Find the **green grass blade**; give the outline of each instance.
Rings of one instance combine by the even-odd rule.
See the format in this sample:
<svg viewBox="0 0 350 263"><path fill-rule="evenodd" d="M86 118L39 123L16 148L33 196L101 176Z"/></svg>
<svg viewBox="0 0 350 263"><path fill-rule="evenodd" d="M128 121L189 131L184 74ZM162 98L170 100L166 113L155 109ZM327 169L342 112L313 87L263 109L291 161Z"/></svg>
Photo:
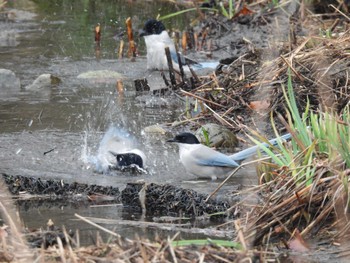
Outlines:
<svg viewBox="0 0 350 263"><path fill-rule="evenodd" d="M283 85L282 84L282 89L288 106L292 116L292 118L294 122L295 128L298 132L300 134L300 138L303 143L306 147L304 148L307 148L311 143L309 136L308 137L307 127L306 123L303 122L301 117L300 116L299 111L297 106L293 88L290 69L288 69L288 76L287 93L286 91Z"/></svg>
<svg viewBox="0 0 350 263"><path fill-rule="evenodd" d="M286 148L282 140L278 140L277 142L280 152L281 150L281 155L280 159L282 159L284 163L288 163L292 162L293 158L293 155L287 147ZM277 129L274 122L272 121L271 122L272 126L272 127L274 131L274 135L275 133L276 138L280 137L280 136L277 131ZM271 114L271 120L272 120L273 120L272 111ZM292 139L293 141L293 138Z"/></svg>
<svg viewBox="0 0 350 263"><path fill-rule="evenodd" d="M285 160L282 159L277 156L270 148L265 146L264 144L250 136L251 135L247 135L254 143L258 145L260 149L264 151L268 156L272 158L275 163L280 166L282 166L286 165L286 164Z"/></svg>
<svg viewBox="0 0 350 263"><path fill-rule="evenodd" d="M226 240L205 239L204 239L199 239L195 240L185 240L173 241L172 244L174 246L189 246L194 245L201 246L213 244L219 246L226 247L230 247L241 250L243 248L242 247L240 243Z"/></svg>
<svg viewBox="0 0 350 263"><path fill-rule="evenodd" d="M221 11L223 15L227 18L230 18L228 13L225 8L222 2L220 2Z"/></svg>
<svg viewBox="0 0 350 263"><path fill-rule="evenodd" d="M208 131L203 127L201 127L202 132L204 137L205 143L206 146L210 146L210 140Z"/></svg>
<svg viewBox="0 0 350 263"><path fill-rule="evenodd" d="M234 14L233 10L234 12L233 7L233 0L229 0L229 18L230 20L233 16L233 12Z"/></svg>
<svg viewBox="0 0 350 263"><path fill-rule="evenodd" d="M170 18L176 16L189 12L200 10L205 10L217 12L217 10L212 8L209 8L201 7L199 8L192 8L181 10L177 12L168 14L168 15L161 16L157 19L161 20L165 20Z"/></svg>

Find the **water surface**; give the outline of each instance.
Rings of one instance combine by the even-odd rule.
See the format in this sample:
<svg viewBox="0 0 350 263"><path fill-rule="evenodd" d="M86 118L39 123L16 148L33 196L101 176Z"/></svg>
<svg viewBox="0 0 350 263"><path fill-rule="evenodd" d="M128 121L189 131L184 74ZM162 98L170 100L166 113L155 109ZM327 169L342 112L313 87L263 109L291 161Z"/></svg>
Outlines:
<svg viewBox="0 0 350 263"><path fill-rule="evenodd" d="M0 43L0 55L1 67L12 70L20 78L22 89L0 90L0 163L0 172L5 173L84 183L116 186L122 190L126 183L141 180L148 182L167 183L194 189L200 192L209 193L215 189L219 182L187 182L191 178L178 161L177 147L165 143L167 136L143 133L145 127L159 123L169 123L175 120L182 111L184 106L176 97L151 97L141 100L134 90L133 79L147 77L153 89L164 85L159 72L150 72L146 70L145 50L143 40L135 36L139 54L133 63L128 57L120 59L117 53L121 39L126 40L124 22L127 17L132 17L135 29L140 28L146 19L160 14L166 14L174 11L176 6L159 1L79 1L65 1L10 1L9 6L15 8L14 13L18 15L13 20L0 20L0 28L9 33ZM121 127L132 133L148 157L147 164L148 174L137 176L119 172L107 175L95 173L91 166L86 161L86 156L96 153L98 144L109 125ZM73 213L89 216L97 216L105 218L130 218L130 213L125 214L120 206L109 208L92 208L88 206L74 207L68 206L56 207L38 206L34 209L18 207L25 224L30 227L44 226L50 216L58 226L64 224L76 228ZM122 94L116 90L116 82L87 82L76 78L85 71L110 70L119 72L124 76L122 80L125 90ZM28 91L23 88L30 84L40 75L45 73L50 73L60 78L62 82L57 86L37 91ZM95 44L93 30L97 23L101 23L102 33L102 40L99 48ZM166 21L167 26L183 27L186 22L186 16L180 16L174 20ZM83 224L79 223L79 228L84 229ZM134 234L132 229L128 235Z"/></svg>

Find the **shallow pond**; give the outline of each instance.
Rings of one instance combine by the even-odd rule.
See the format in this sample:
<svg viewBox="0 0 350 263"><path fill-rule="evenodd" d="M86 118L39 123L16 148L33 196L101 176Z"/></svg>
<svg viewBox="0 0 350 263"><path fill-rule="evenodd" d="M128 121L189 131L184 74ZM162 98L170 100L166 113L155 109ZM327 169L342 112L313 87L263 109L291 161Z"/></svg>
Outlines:
<svg viewBox="0 0 350 263"><path fill-rule="evenodd" d="M9 7L13 6L13 18L0 20L0 28L7 34L1 35L0 46L0 55L1 67L14 71L21 82L22 89L0 90L0 172L8 174L30 176L91 184L110 185L123 189L126 183L141 180L148 182L168 183L206 193L212 192L220 182L203 181L199 182L188 176L178 161L177 148L165 143L167 137L163 135L152 135L143 132L143 128L150 125L174 121L181 112L183 105L176 97L137 97L133 84L133 79L147 77L153 88L158 88L163 82L158 72L150 72L146 70L145 50L143 41L136 36L139 55L133 63L127 58L118 59L117 51L125 29L125 19L130 16L136 29L142 27L142 23L148 18L173 12L175 6L159 1L82 1L9 1ZM147 167L149 174L137 176L118 172L111 175L96 174L86 160L86 156L95 153L104 132L112 124L124 128L133 134L148 157ZM73 215L77 213L84 216L93 216L105 218L131 218L135 216L124 212L121 206L93 208L88 206L51 206L33 204L29 206L18 206L19 212L26 226L35 228L46 225L47 219L51 218L58 226L65 224L69 228L90 229L94 228L76 221ZM112 70L123 74L123 83L125 91L121 93L117 91L115 82L84 82L76 78L80 73L98 70ZM38 91L29 91L22 88L32 83L40 74L50 73L60 78L62 82L58 86ZM96 49L93 32L97 23L101 23L102 37L100 49ZM180 28L186 23L186 16L181 16L167 23ZM133 237L135 230L122 227L114 231ZM231 186L224 186L228 191ZM224 189L220 195L226 194Z"/></svg>

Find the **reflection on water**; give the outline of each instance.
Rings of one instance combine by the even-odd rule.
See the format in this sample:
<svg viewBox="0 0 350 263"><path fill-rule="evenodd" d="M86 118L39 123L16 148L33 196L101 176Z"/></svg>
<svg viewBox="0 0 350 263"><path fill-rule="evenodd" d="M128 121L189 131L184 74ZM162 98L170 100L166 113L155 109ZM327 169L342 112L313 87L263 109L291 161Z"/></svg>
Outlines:
<svg viewBox="0 0 350 263"><path fill-rule="evenodd" d="M135 31L142 28L144 21L149 18L174 12L177 8L166 1L146 1L142 0L136 1L121 0L97 1L92 0L88 1L79 0L81 1L60 0L52 1L39 0L34 2L30 1L9 1L9 6L16 7L20 5L28 10L37 14L35 21L31 21L36 27L20 35L18 40L20 43L19 50L22 47L30 48L30 54L21 49L22 54L54 58L59 57L66 57L77 59L94 56L94 52L93 31L97 23L100 23L102 34L102 58L116 58L116 54L115 49L124 35L125 31L125 22L126 18L131 17ZM184 28L186 24L186 15L165 21L166 27ZM140 47L144 44L137 40Z"/></svg>
<svg viewBox="0 0 350 263"><path fill-rule="evenodd" d="M141 236L145 236L153 240L158 237L165 238L169 235L169 231L147 227L141 224L139 226L121 222L122 220L141 221L153 221L153 218L142 218L140 213L130 210L126 210L120 205L102 205L82 202L77 204L73 204L68 202L61 202L55 201L51 202L35 201L22 201L17 203L20 215L25 218L25 225L29 230L42 228L45 231L48 218L53 218L56 227L66 226L66 230L79 231L79 239L81 245L87 245L96 242L96 227L84 222L72 215L77 214L85 217L96 218L104 218L106 223L99 223L101 226L112 230L125 238L135 239L136 235ZM184 231L180 233L179 237L185 239L204 239L208 237L200 233L188 233L185 228ZM110 238L109 234L99 231L105 242ZM121 224L115 224L118 220ZM109 219L111 222L107 223Z"/></svg>
<svg viewBox="0 0 350 263"><path fill-rule="evenodd" d="M204 183L195 185L182 183L189 177L179 163L177 150L165 143L166 137L159 135L142 134L142 129L149 125L174 121L179 112L178 108L182 106L174 97L162 98L162 106L149 99L146 104L137 99L133 86L133 79L147 77L155 83L163 83L159 72L147 73L145 56L137 57L134 63L127 58L117 59L117 51L125 30L124 21L129 16L133 18L133 24L136 29L142 27L142 23L149 17L155 17L158 13L166 14L174 11L174 5L167 4L162 1L124 1L120 0L102 1L72 1L68 0L56 1L36 0L38 1L9 1L10 6L16 8L20 7L26 10L11 21L0 21L0 27L8 30L15 39L7 44L0 44L0 55L1 67L12 70L20 80L22 87L29 85L41 74L50 73L60 78L61 82L58 86L34 91L25 91L24 89L0 90L0 139L1 143L0 160L0 172L61 180L104 185L112 185L123 188L126 183L141 180L174 184L187 187L196 188L201 192L210 192L217 186L217 182ZM83 156L96 153L98 145L105 131L110 124L126 129L142 143L142 149L147 156L149 174L137 177L117 172L112 175L96 174L84 160ZM50 216L57 225L64 224L72 225L73 214L77 212L84 216L90 215L111 218L121 218L120 207L110 208L92 208L83 206L78 208L58 207L28 210L21 207L20 212L26 225L33 227L43 226ZM116 90L116 82L88 81L77 79L78 74L97 70L111 70L123 74L124 93ZM97 23L101 23L102 35L100 56L96 59L93 29ZM179 16L173 20L166 21L167 25L181 28L185 17ZM144 56L143 41L136 37L139 53Z"/></svg>

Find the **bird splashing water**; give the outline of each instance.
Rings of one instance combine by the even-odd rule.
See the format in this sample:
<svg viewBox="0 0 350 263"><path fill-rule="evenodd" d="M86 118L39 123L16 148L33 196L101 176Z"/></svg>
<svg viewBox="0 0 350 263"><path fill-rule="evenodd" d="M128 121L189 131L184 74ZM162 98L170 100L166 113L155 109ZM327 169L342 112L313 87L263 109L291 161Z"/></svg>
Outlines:
<svg viewBox="0 0 350 263"><path fill-rule="evenodd" d="M124 130L116 127L112 125L106 132L103 137L99 144L96 155L88 155L86 158L86 162L94 167L94 170L99 173L108 173L112 170L130 171L142 173L147 173L145 169L146 157L144 153L140 150L136 148L136 140L131 134Z"/></svg>

